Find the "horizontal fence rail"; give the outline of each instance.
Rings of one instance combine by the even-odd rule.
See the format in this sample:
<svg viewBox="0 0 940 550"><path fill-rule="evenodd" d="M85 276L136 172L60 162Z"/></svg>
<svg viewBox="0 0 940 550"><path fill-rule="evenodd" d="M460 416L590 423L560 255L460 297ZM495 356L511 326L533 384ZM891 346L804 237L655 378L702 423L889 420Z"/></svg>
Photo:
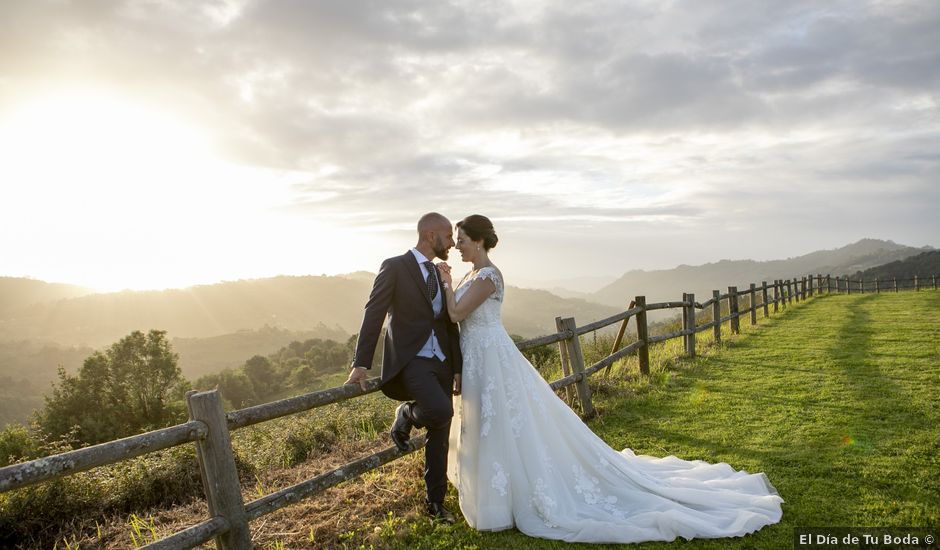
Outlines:
<svg viewBox="0 0 940 550"><path fill-rule="evenodd" d="M361 383L326 389L224 413L217 390L187 394L191 421L175 426L0 468L0 493L188 443L195 443L211 518L143 547L150 549L189 549L215 539L218 548L251 548L249 522L380 467L426 446L425 434L411 439L405 452L393 446L252 501L243 504L231 446L230 431L370 394L379 390L380 380L377 376ZM573 318L556 318L557 332L515 343L520 352L557 343L564 376L548 384L555 392L564 388L570 399L573 386L585 419L594 414L588 377L635 353L641 374L649 374L649 348L653 344L682 337L686 354L694 358L696 333L713 330L715 344L721 343L722 327L727 323L732 334L738 333L742 316L756 326L758 310L765 318L793 304L818 295L932 290L937 290L937 276L864 280L818 274L749 284L747 288L729 287L725 293L714 290L710 299L698 303L692 293L684 293L682 300L647 304L644 296L636 296L625 311L579 327ZM612 351L604 358L585 368L579 337L619 323L620 327ZM681 311L681 330L650 336L647 312L677 309ZM637 338L626 346L621 346L629 320L633 319ZM699 324L694 310L701 310L710 318ZM723 304L729 314L722 315ZM747 307L740 308L743 297Z"/></svg>
<svg viewBox="0 0 940 550"><path fill-rule="evenodd" d="M372 393L379 390L381 380L376 376L364 382L365 390L358 385L346 385L306 394L233 411L226 414L228 428L232 430L275 419Z"/></svg>
<svg viewBox="0 0 940 550"><path fill-rule="evenodd" d="M230 528L228 521L223 517L217 516L154 542L141 547L148 550L171 550L183 548L193 548L201 544L208 542L214 538L229 532Z"/></svg>
<svg viewBox="0 0 940 550"><path fill-rule="evenodd" d="M141 455L206 438L209 429L203 422L192 421L187 423L145 433L117 440L0 468L0 493L52 479L133 458Z"/></svg>

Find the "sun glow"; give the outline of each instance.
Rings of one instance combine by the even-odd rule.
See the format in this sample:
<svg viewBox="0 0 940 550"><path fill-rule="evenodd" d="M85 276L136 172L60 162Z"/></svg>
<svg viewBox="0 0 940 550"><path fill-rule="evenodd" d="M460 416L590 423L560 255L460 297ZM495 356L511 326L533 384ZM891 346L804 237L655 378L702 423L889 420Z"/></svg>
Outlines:
<svg viewBox="0 0 940 550"><path fill-rule="evenodd" d="M261 169L221 161L208 134L175 113L98 91L77 90L37 97L0 116L0 250L26 260L14 274L79 284L102 290L167 288L241 277L267 275L257 267L283 251L269 241L298 220L285 220L274 211L290 201L290 186L309 179L309 174ZM260 255L245 261L250 250L261 250Z"/></svg>

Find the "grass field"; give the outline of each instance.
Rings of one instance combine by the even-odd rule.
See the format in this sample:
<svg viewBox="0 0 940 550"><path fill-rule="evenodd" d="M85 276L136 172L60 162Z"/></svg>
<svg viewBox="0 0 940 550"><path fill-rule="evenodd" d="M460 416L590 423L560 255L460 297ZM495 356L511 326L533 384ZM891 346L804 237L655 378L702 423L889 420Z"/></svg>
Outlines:
<svg viewBox="0 0 940 550"><path fill-rule="evenodd" d="M705 341L699 346L705 355L693 361L661 357L660 383L643 390L615 385L601 390L596 403L603 413L589 425L614 448L632 447L637 453L725 462L750 472L765 471L785 500L783 521L744 538L640 544L639 548L791 548L794 527L825 526L940 526L940 410L937 393L940 388L940 292L929 292L873 295L825 296L800 304L766 320L724 343L719 351ZM420 522L399 541L387 540L391 546L438 548L567 548L571 545L528 538L517 532L477 533L461 523L446 529Z"/></svg>
<svg viewBox="0 0 940 550"><path fill-rule="evenodd" d="M678 340L653 346L651 376L638 377L635 357L615 366L609 379L593 378L594 402L600 413L588 425L615 449L630 447L640 454L726 462L738 469L765 472L785 500L783 521L744 538L639 544L644 548L791 548L794 527L920 527L940 525L940 410L936 394L940 386L940 291L876 295L824 296L791 306L750 328L742 317L742 334L730 337L726 325L721 347L710 341L710 330L699 335L697 359L683 358ZM578 546L526 537L518 532L478 533L459 520L455 526L436 525L422 516L422 453L417 453L252 523L253 540L259 548L567 548ZM389 445L385 433L395 403L374 394L236 435L236 453L246 456L256 474L242 487L246 501L301 480ZM207 518L205 503L197 499L187 505L129 516L116 515L100 526L81 528L70 540L83 547L133 547ZM286 437L304 444L290 457L281 450ZM446 504L457 511L456 492L451 488ZM585 349L599 347L584 337ZM156 521L151 536L146 536L151 520ZM606 548L602 545L579 545L584 548ZM544 375L555 380L558 371Z"/></svg>

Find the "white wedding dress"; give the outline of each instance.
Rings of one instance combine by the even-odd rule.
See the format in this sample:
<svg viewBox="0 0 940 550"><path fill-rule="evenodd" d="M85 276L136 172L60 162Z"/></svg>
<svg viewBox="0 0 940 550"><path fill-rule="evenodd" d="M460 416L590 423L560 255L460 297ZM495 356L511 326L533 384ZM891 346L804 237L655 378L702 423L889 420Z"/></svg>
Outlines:
<svg viewBox="0 0 940 550"><path fill-rule="evenodd" d="M464 280L456 290L457 300L476 281L487 277L496 285L496 291L460 324L460 345L463 356L462 395L457 398L450 436L448 477L458 490L460 508L469 525L477 530L500 530L515 527L530 536L575 542L618 543L740 536L780 521L782 501L764 474L750 474L732 469L728 464L634 455L630 448L618 453L601 440L555 393L519 351L501 323L501 306L504 288L500 272L488 266Z"/></svg>

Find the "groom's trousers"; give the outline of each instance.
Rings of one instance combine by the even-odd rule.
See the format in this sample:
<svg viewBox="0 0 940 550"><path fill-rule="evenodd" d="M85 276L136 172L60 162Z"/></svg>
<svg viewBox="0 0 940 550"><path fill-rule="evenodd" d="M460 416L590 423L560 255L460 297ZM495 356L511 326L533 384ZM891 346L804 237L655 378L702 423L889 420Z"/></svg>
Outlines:
<svg viewBox="0 0 940 550"><path fill-rule="evenodd" d="M449 364L434 358L416 357L403 368L401 375L403 384L414 401L411 407L411 414L415 427L427 427L427 443L425 449L425 479L427 491L427 502L432 503L443 503L447 485L446 477L449 433L453 412L452 390L453 386L453 374Z"/></svg>

